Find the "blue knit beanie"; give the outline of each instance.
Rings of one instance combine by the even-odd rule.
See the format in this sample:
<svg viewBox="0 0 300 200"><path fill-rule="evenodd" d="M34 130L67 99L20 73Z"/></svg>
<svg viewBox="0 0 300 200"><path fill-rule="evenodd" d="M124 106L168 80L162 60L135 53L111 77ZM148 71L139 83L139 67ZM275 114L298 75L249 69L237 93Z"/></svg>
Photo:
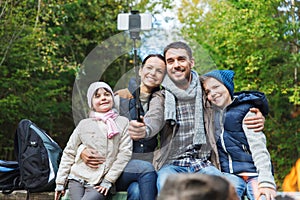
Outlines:
<svg viewBox="0 0 300 200"><path fill-rule="evenodd" d="M202 75L206 77L211 77L216 79L225 85L225 86L228 90L231 96L232 97L233 97L234 87L234 81L233 83L234 73L235 75L234 71L230 70L214 70Z"/></svg>

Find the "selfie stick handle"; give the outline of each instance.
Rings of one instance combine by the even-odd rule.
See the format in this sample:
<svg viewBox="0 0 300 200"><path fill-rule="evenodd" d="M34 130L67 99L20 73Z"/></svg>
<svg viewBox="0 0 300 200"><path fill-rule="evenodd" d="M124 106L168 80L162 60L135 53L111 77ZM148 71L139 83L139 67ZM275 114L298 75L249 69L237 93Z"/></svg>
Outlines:
<svg viewBox="0 0 300 200"><path fill-rule="evenodd" d="M133 51L134 49L134 66L136 78L137 89L136 90L136 110L137 120L138 122L142 122L142 120L140 116L140 86L140 85L139 68L137 64L137 55L136 42L136 38L133 38L134 47Z"/></svg>
<svg viewBox="0 0 300 200"><path fill-rule="evenodd" d="M136 113L137 121L142 122L140 115L140 91L140 85L139 68L137 64L137 55L136 40L139 40L140 38L139 34L141 29L141 18L139 14L139 11L135 10L133 10L132 9L131 14L129 17L129 30L131 39L133 39L133 43L134 59L133 58L135 72L136 76L136 83L137 87L136 92Z"/></svg>

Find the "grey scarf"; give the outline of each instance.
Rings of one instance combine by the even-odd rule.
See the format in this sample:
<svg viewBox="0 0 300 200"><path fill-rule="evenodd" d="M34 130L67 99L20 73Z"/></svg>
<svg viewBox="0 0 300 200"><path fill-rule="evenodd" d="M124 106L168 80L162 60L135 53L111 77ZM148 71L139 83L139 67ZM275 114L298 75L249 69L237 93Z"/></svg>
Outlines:
<svg viewBox="0 0 300 200"><path fill-rule="evenodd" d="M174 123L178 122L177 121L176 112L176 98L179 100L187 100L195 98L195 122L194 124L195 134L193 138L193 145L205 144L206 140L204 124L203 115L202 94L202 90L201 86L197 72L192 70L192 80L188 89L184 90L178 88L169 77L166 75L162 83L165 88L165 120L170 120Z"/></svg>

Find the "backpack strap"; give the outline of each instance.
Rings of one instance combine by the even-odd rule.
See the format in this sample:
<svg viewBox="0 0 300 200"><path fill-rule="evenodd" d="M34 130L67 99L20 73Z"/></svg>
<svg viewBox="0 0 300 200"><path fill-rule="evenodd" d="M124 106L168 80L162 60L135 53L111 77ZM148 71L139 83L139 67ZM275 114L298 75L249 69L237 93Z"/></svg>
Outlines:
<svg viewBox="0 0 300 200"><path fill-rule="evenodd" d="M27 190L26 199L26 200L30 200L30 194L29 190Z"/></svg>
<svg viewBox="0 0 300 200"><path fill-rule="evenodd" d="M19 160L20 152L23 152L26 148L27 144L22 146L24 147L21 150L20 148L22 147L21 143L22 143L20 139L20 135L17 133L21 132L25 132L28 133L30 128L30 126L32 123L31 121L27 119L24 119L20 121L17 129L15 133L14 144L14 148L15 156L18 162ZM25 137L25 142L29 141L28 140L29 135L27 133ZM22 131L22 129L26 129L26 131Z"/></svg>
<svg viewBox="0 0 300 200"><path fill-rule="evenodd" d="M15 189L19 189L20 179L19 175L18 177L15 177L13 181L13 187L11 188L3 189L2 192L4 194L11 194Z"/></svg>

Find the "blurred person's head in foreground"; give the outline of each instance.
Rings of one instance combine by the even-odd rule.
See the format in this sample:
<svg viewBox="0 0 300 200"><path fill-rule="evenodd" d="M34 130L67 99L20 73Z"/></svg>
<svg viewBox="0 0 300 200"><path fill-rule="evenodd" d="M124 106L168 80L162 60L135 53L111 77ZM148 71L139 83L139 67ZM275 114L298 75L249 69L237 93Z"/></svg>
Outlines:
<svg viewBox="0 0 300 200"><path fill-rule="evenodd" d="M173 174L175 175L170 175L167 179L157 200L238 200L238 197L236 193L233 185L223 177L210 175L200 174Z"/></svg>

